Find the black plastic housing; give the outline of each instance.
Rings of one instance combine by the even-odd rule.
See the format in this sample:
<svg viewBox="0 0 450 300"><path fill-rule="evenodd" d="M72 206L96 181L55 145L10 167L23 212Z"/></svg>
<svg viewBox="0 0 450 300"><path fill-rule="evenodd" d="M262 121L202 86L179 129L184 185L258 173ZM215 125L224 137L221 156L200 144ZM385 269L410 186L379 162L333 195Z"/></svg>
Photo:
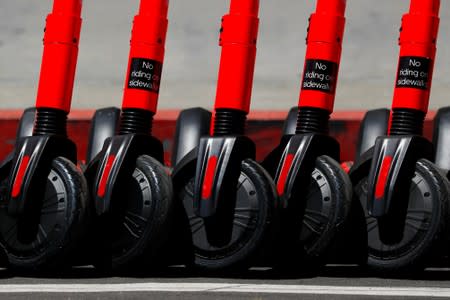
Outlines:
<svg viewBox="0 0 450 300"><path fill-rule="evenodd" d="M450 169L450 107L446 107L438 110L434 120L433 143L435 147L435 162L436 166L448 172Z"/></svg>
<svg viewBox="0 0 450 300"><path fill-rule="evenodd" d="M19 121L18 130L17 128L16 137L19 138L33 135L33 129L35 121L36 109L35 107L31 107L26 109L25 109Z"/></svg>
<svg viewBox="0 0 450 300"><path fill-rule="evenodd" d="M18 139L16 143L16 147L10 164L9 183L8 194L10 198L8 209L9 214L16 216L24 213L27 208L32 208L39 203L30 203L35 201L29 201L32 195L34 200L43 198L37 196L45 185L52 161L56 158L61 156L67 158L76 164L77 157L75 144L65 137L52 135L46 136L31 136ZM16 183L21 181L20 192L17 196L13 196L12 192Z"/></svg>
<svg viewBox="0 0 450 300"><path fill-rule="evenodd" d="M209 135L212 113L205 109L197 107L197 108L186 109L181 111L176 123L176 130L171 160L173 166L177 165L181 160L181 159L198 146L201 137L204 136Z"/></svg>
<svg viewBox="0 0 450 300"><path fill-rule="evenodd" d="M297 126L297 121L299 108L296 106L290 109L288 114L283 125L282 134L283 135L291 135L295 134Z"/></svg>
<svg viewBox="0 0 450 300"><path fill-rule="evenodd" d="M95 203L96 214L101 215L109 212L114 191L116 187L120 187L121 178L127 178L132 176L137 158L142 155L148 155L153 157L162 163L164 157L163 146L161 142L153 136L146 134L127 134L125 135L119 135L108 138L104 143L103 147L99 154L91 161L87 168L85 173L90 182L93 182L92 190L92 198ZM102 184L104 184L104 194L100 195L98 192Z"/></svg>
<svg viewBox="0 0 450 300"><path fill-rule="evenodd" d="M201 138L198 148L196 166L194 193L194 209L197 215L204 219L208 240L212 245L219 246L227 244L231 238L237 187L239 177L241 173L241 164L243 160L249 158L254 159L256 151L254 143L248 137L242 136L225 136L223 137L209 137ZM211 173L208 166L213 159L216 162ZM209 189L209 192L204 193L204 189ZM205 199L202 197L208 195Z"/></svg>
<svg viewBox="0 0 450 300"><path fill-rule="evenodd" d="M355 157L358 158L369 149L374 146L376 139L380 136L388 135L387 134L389 124L390 110L385 108L380 108L382 109L377 109L368 111L365 115L360 125L358 142Z"/></svg>
<svg viewBox="0 0 450 300"><path fill-rule="evenodd" d="M337 141L333 138L327 135L312 133L306 134L286 135L282 137L280 144L269 154L262 164L274 178L280 198L281 204L284 208L292 209L297 214L299 209L297 201L288 202L291 199L301 198L305 194L309 185L311 175L314 170L317 157L326 155L338 161L340 160L340 147Z"/></svg>
<svg viewBox="0 0 450 300"><path fill-rule="evenodd" d="M87 163L90 163L98 153L102 150L105 140L115 135L117 131L118 127L119 120L120 114L120 109L115 107L110 107L97 110L94 115L91 122L91 129L89 133L89 140L87 149L86 160Z"/></svg>
<svg viewBox="0 0 450 300"><path fill-rule="evenodd" d="M414 175L416 162L420 159L424 158L433 161L433 148L431 143L423 137L415 135L403 136L384 136L377 138L374 148L370 170L368 178L368 201L367 205L369 214L379 220L380 232L380 239L388 244L397 242L402 238L409 199L408 194L411 181Z"/></svg>

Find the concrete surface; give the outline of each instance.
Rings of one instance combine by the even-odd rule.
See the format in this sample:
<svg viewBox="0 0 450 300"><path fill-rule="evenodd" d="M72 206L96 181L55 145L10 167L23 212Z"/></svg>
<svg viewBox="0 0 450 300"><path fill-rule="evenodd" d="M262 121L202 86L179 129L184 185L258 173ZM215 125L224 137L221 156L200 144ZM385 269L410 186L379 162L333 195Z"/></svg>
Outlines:
<svg viewBox="0 0 450 300"><path fill-rule="evenodd" d="M401 16L408 8L408 0L348 0L348 20L335 109L366 109L390 105L398 53L397 39ZM214 98L220 49L217 42L220 17L228 10L229 1L219 0L171 0L170 23L160 102L160 108L183 108L197 105L211 108ZM131 21L138 8L138 0L96 0L84 2L84 23L81 39L78 70L73 102L73 108L97 108L103 106L120 104L122 88L128 53L128 45ZM263 0L261 4L261 25L252 107L256 109L284 110L297 103L299 84L305 49L304 41L307 18L314 8L314 0ZM51 9L52 0L0 0L0 108L20 108L32 105L34 101L42 50L41 42L45 16ZM450 1L442 1L441 14L442 19L431 104L432 108L447 105L450 92Z"/></svg>

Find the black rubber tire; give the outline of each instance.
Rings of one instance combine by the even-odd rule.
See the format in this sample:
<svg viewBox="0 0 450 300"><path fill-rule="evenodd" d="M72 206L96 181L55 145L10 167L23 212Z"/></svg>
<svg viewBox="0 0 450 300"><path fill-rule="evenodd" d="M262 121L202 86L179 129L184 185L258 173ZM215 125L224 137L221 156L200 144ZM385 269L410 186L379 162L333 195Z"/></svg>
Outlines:
<svg viewBox="0 0 450 300"><path fill-rule="evenodd" d="M88 192L87 184L83 175L72 162L62 157L57 157L52 163L51 170L48 176L41 213L39 228L34 241L27 243L20 242L17 236L19 219L7 214L7 198L3 190L0 199L0 242L6 253L10 267L19 270L26 271L43 270L61 268L69 266L79 244L86 232ZM7 186L7 179L2 182L3 187Z"/></svg>
<svg viewBox="0 0 450 300"><path fill-rule="evenodd" d="M349 177L335 160L327 156L321 156L316 159L315 168L311 175L312 179L306 197L302 199L292 199L289 201L307 201L303 215L292 216L292 212L285 209L282 213L282 223L283 233L287 233L283 238L283 246L279 247L281 252L276 255L280 258L281 268L298 269L298 267L314 267L326 263L326 257L329 251L333 246L340 233L350 211L352 195L352 186Z"/></svg>
<svg viewBox="0 0 450 300"><path fill-rule="evenodd" d="M213 247L208 243L202 218L195 216L193 212L193 191L194 179L187 180L187 184L178 191L177 195L184 205L191 229L192 252L194 256L193 267L206 271L228 271L246 269L262 256L268 244L273 241L274 228L276 227L275 204L277 197L273 182L269 174L258 164L249 158L242 162L237 194L236 207L232 238L230 242L224 247Z"/></svg>
<svg viewBox="0 0 450 300"><path fill-rule="evenodd" d="M416 171L410 187L409 203L406 223L402 240L392 245L383 244L379 237L377 220L367 214L367 177L363 178L355 187L355 192L358 196L365 211L368 235L368 251L367 266L371 269L380 273L398 273L408 271L421 271L429 261L434 260L439 256L446 254L449 247L448 243L450 234L448 221L450 217L449 194L449 185L447 180L431 162L421 158L416 164Z"/></svg>
<svg viewBox="0 0 450 300"><path fill-rule="evenodd" d="M95 266L104 271L114 270L141 269L159 265L159 255L168 240L167 233L172 222L173 198L173 191L171 179L165 167L158 160L146 155L141 155L136 161L135 169L131 178L123 180L114 192L113 203L121 203L117 206L110 209L114 212L96 220L98 232L94 235L100 245L95 260Z"/></svg>

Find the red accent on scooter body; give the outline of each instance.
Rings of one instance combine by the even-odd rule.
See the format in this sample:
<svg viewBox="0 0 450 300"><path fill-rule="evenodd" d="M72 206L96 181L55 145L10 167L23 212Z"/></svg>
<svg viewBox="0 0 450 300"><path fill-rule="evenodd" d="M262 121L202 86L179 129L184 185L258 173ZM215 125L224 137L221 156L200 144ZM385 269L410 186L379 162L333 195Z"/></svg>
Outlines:
<svg viewBox="0 0 450 300"><path fill-rule="evenodd" d="M159 93L159 86L161 79L162 66L165 52L165 43L168 25L168 21L167 17L168 13L169 0L141 0L139 12L134 19L130 45L129 61L123 96L122 109L140 109L156 113Z"/></svg>
<svg viewBox="0 0 450 300"><path fill-rule="evenodd" d="M230 109L249 112L254 70L256 55L256 47L259 22L258 16L259 4L259 0L231 0L230 12L222 18L222 23L219 44L222 48L218 79L215 105L215 109Z"/></svg>
<svg viewBox="0 0 450 300"><path fill-rule="evenodd" d="M345 24L345 16L346 0L317 0L316 12L311 15L307 38L306 37L307 46L303 78L298 106L301 107L311 107L326 110L331 113L333 110L335 95L338 72L342 49L342 42L344 34ZM308 62L319 63L326 62L330 65L320 64L325 68L329 68L321 74L313 72L306 74ZM330 84L329 88L325 88L321 90L312 88L307 84L320 85ZM322 74L325 76L323 79L319 78ZM308 74L310 79L314 79L308 82ZM328 80L324 78L330 76ZM333 68L333 70L328 69Z"/></svg>
<svg viewBox="0 0 450 300"><path fill-rule="evenodd" d="M82 0L55 0L52 13L47 16L46 23L46 27L43 41L44 47L36 103L36 108L50 108L62 110L68 113L70 109L78 53L78 47L82 21L81 16Z"/></svg>
<svg viewBox="0 0 450 300"><path fill-rule="evenodd" d="M30 159L30 155L24 155L21 160L20 163L17 173L17 175L14 179L13 188L11 192L11 197L16 197L20 194L24 177L24 175L28 167Z"/></svg>
<svg viewBox="0 0 450 300"><path fill-rule="evenodd" d="M113 154L109 156L108 155L107 161L102 173L97 193L98 198L99 197L104 197L106 190L107 183L111 172L112 167L113 167L116 156Z"/></svg>
<svg viewBox="0 0 450 300"><path fill-rule="evenodd" d="M400 62L394 92L392 109L402 108L418 110L426 113L428 109L433 70L436 52L436 42L438 33L440 0L429 1L417 0L412 0L410 6L410 11L403 16L399 39L400 51L400 60L411 57L408 64L413 64L411 68L401 68ZM403 84L411 77L421 84L417 86ZM423 64L425 61L429 66L423 67L416 77L413 72L419 70L414 64ZM413 79L410 83L414 83ZM419 80L423 80L422 84ZM425 72L428 74L421 74Z"/></svg>

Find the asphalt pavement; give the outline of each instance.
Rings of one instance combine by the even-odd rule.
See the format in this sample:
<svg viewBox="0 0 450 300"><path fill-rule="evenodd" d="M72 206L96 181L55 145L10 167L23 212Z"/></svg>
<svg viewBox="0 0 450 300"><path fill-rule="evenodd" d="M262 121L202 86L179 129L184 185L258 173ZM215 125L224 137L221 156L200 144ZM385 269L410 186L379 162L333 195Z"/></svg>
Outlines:
<svg viewBox="0 0 450 300"><path fill-rule="evenodd" d="M134 274L128 276L106 277L98 273L91 267L78 268L50 276L16 277L7 270L0 271L0 298L7 297L11 299L58 299L62 298L81 299L267 299L412 299L450 298L450 288L449 284L450 274L450 269L427 269L425 272L405 277L393 278L378 278L355 266L327 266L316 274L298 272L287 276L269 269L253 269L247 272L226 276L202 277L183 268L177 267L158 273Z"/></svg>

